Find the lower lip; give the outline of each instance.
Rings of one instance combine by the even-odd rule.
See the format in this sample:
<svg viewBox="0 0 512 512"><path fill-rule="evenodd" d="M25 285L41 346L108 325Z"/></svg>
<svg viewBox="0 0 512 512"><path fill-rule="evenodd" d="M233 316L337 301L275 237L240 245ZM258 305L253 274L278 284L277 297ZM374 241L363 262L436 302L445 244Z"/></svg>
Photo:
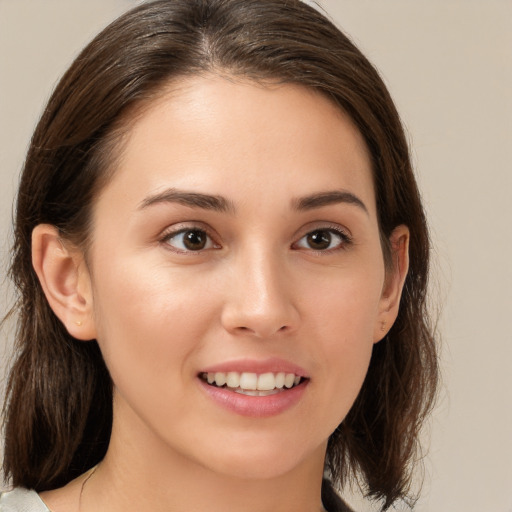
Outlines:
<svg viewBox="0 0 512 512"><path fill-rule="evenodd" d="M210 385L198 377L201 386L210 397L218 404L226 409L242 416L257 417L263 418L278 415L291 408L299 402L304 393L310 380L305 380L298 385L275 394L266 396L252 396L246 395L232 391L226 388L221 388Z"/></svg>

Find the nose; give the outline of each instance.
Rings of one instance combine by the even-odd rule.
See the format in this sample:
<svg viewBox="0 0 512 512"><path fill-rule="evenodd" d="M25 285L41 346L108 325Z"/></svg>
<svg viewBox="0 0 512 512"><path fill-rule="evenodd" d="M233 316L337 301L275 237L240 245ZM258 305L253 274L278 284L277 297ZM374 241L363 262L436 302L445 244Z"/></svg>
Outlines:
<svg viewBox="0 0 512 512"><path fill-rule="evenodd" d="M237 335L244 334L263 339L294 331L297 327L299 322L299 315L293 295L293 288L289 273L285 271L284 265L267 254L252 255L246 258L240 257L230 272L230 282L226 284L226 293L227 299L224 305L221 318L224 328L231 333Z"/></svg>

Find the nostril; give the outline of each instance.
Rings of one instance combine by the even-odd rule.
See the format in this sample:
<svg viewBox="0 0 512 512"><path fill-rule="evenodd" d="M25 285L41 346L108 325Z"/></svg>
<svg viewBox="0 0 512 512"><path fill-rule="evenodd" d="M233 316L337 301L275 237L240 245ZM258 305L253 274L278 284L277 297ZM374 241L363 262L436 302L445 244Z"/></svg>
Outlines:
<svg viewBox="0 0 512 512"><path fill-rule="evenodd" d="M235 329L240 332L252 333L257 334L257 330L244 326L240 326ZM284 325L283 325L274 332L283 332L288 330L290 326Z"/></svg>

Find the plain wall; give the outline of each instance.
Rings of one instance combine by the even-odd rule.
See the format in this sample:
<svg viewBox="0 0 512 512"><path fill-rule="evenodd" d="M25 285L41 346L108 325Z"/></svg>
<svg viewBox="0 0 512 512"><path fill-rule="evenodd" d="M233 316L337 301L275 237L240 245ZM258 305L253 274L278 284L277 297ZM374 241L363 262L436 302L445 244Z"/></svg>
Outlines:
<svg viewBox="0 0 512 512"><path fill-rule="evenodd" d="M416 170L431 224L435 255L433 299L444 307L438 327L442 338L443 389L425 441L431 446L425 461L425 480L422 496L415 509L420 512L512 512L512 201L512 2L505 0L356 0L325 0L320 2L337 24L349 34L381 72L397 104L409 133ZM56 81L83 45L112 18L137 2L125 0L0 0L0 316L6 311L9 303L9 286L4 281L7 266L12 204L18 176L33 127ZM8 328L1 334L0 351L3 367L12 335ZM354 497L357 510L364 512L372 509Z"/></svg>

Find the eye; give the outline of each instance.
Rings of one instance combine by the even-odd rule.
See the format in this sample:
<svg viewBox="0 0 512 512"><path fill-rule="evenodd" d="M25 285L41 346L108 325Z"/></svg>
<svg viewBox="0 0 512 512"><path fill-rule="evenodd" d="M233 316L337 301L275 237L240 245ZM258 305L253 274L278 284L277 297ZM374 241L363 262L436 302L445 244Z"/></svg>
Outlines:
<svg viewBox="0 0 512 512"><path fill-rule="evenodd" d="M317 229L308 233L296 242L294 246L301 249L310 249L316 251L324 251L340 249L346 244L350 243L350 237L340 230L329 228L323 228L321 229Z"/></svg>
<svg viewBox="0 0 512 512"><path fill-rule="evenodd" d="M170 246L179 252L201 251L208 249L215 248L216 246L209 235L204 230L192 228L187 228L166 235L162 241Z"/></svg>

